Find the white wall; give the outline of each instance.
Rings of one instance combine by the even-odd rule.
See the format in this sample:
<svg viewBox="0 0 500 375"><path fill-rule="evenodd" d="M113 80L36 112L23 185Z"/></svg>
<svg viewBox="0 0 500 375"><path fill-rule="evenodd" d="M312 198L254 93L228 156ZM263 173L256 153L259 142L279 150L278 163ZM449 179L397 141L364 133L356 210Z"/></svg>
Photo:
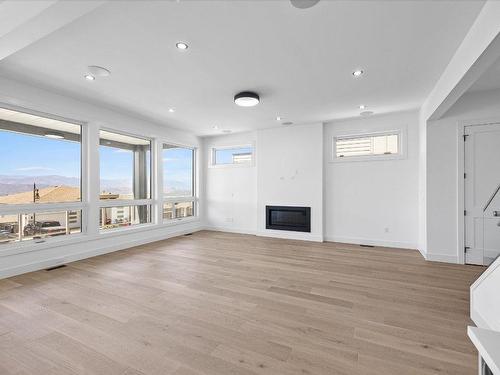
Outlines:
<svg viewBox="0 0 500 375"><path fill-rule="evenodd" d="M158 124L151 123L135 117L52 93L48 91L0 77L0 102L15 106L85 122L88 129L89 138L88 143L94 145L93 152L89 154L89 164L85 167L90 176L86 189L89 203L87 212L90 220L98 223L99 211L98 207L99 181L99 160L96 152L98 141L98 130L100 126L121 131L165 140L173 143L199 147L201 142L196 136ZM129 229L120 233L98 234L97 224L88 230L88 234L77 241L69 243L64 241L40 244L20 245L12 249L1 248L0 253L0 278L47 267L145 243L197 230L202 227L200 220L195 219L181 224L175 223L168 225L153 225L146 228Z"/></svg>
<svg viewBox="0 0 500 375"><path fill-rule="evenodd" d="M322 143L322 124L318 124L284 127L237 134L205 138L203 142L206 181L205 192L205 199L207 207L206 227L212 229L277 237L322 241L323 237L323 216L322 193L323 170ZM291 232L265 229L265 205L290 205L311 207L311 233ZM215 146L247 145L255 144L255 166L230 166L219 168L210 168L208 162L210 149Z"/></svg>
<svg viewBox="0 0 500 375"><path fill-rule="evenodd" d="M257 220L257 169L255 163L249 167L245 165L213 167L209 167L211 148L218 147L256 144L257 136L256 131L231 135L216 136L204 138L203 143L205 178L205 200L207 228L220 230L254 234L256 230ZM255 152L254 157L260 157Z"/></svg>
<svg viewBox="0 0 500 375"><path fill-rule="evenodd" d="M469 93L460 98L444 117L436 121L429 121L427 129L427 188L426 192L427 198L426 213L427 231L427 259L431 260L451 262L458 262L459 254L463 249L459 249L458 228L458 199L462 199L458 193L458 147L464 145L461 141L459 130L466 123L472 124L487 121L493 121L500 122L500 90Z"/></svg>
<svg viewBox="0 0 500 375"><path fill-rule="evenodd" d="M414 111L364 118L333 122L325 124L324 138L325 184L325 238L330 241L417 249L418 242L418 112ZM333 136L355 134L403 129L403 146L407 150L405 159L387 160L331 162Z"/></svg>
<svg viewBox="0 0 500 375"><path fill-rule="evenodd" d="M321 123L284 127L262 130L258 132L257 147L258 198L257 213L257 230L259 235L319 241L323 241L323 135L323 127ZM265 205L283 205L311 207L311 233L277 231L265 229Z"/></svg>

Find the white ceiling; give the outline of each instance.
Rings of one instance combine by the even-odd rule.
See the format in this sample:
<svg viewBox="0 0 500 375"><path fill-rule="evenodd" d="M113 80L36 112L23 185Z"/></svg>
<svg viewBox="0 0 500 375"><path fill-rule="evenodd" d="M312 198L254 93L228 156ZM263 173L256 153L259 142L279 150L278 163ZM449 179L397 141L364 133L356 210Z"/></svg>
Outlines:
<svg viewBox="0 0 500 375"><path fill-rule="evenodd" d="M103 103L157 122L203 135L216 134L224 128L239 131L277 126L276 115L296 124L358 116L360 103L377 113L410 109L420 106L437 81L483 5L484 1L321 1L313 8L302 10L292 7L288 0L264 1L114 1L105 4L0 61L0 75L47 87L89 101ZM231 98L240 90L254 90L261 95L261 104L253 108L236 107ZM111 76L90 82L83 78L87 65L101 65L111 70ZM361 79L354 79L350 73L358 67L367 71ZM187 52L175 49L175 43L182 40L190 44ZM170 107L177 109L174 113L167 112Z"/></svg>

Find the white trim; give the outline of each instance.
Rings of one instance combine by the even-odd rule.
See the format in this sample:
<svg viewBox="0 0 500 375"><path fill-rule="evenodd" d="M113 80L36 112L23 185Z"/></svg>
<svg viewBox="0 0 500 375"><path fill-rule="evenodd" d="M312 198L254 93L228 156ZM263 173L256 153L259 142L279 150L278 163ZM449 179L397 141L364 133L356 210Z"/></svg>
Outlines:
<svg viewBox="0 0 500 375"><path fill-rule="evenodd" d="M352 133L347 132L332 135L330 146L330 152L329 163L341 163L367 161L376 161L399 160L407 158L407 126L402 126L401 128L397 129L378 131L374 132ZM336 141L339 139L362 138L380 136L385 135L398 135L398 153L394 154L371 155L340 157L336 157Z"/></svg>
<svg viewBox="0 0 500 375"><path fill-rule="evenodd" d="M262 237L268 237L285 239L296 240L308 241L317 242L323 242L324 240L323 236L311 234L312 233L302 232L286 231L276 230L264 229L266 230L256 231L256 235Z"/></svg>
<svg viewBox="0 0 500 375"><path fill-rule="evenodd" d="M102 199L99 204L99 208L117 207L128 206L135 206L152 205L156 203L156 200L150 199L139 199L135 200L123 199Z"/></svg>
<svg viewBox="0 0 500 375"><path fill-rule="evenodd" d="M241 234L252 235L256 235L256 231L251 229L239 228L224 227L216 226L206 226L205 225L204 230L230 233Z"/></svg>
<svg viewBox="0 0 500 375"><path fill-rule="evenodd" d="M449 263L453 263L458 264L459 262L458 256L454 255L445 254L427 253L426 256L426 260L429 261L440 262Z"/></svg>
<svg viewBox="0 0 500 375"><path fill-rule="evenodd" d="M359 245L367 245L380 247L399 248L401 249L416 250L417 248L416 244L407 242L399 241L391 241L375 239L357 238L348 237L330 236L325 236L325 241L330 242L343 243Z"/></svg>

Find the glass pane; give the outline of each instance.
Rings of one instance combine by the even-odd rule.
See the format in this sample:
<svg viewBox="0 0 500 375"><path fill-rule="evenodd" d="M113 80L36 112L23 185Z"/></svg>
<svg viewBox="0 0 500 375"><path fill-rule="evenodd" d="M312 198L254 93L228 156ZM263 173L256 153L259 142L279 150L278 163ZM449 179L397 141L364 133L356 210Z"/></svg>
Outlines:
<svg viewBox="0 0 500 375"><path fill-rule="evenodd" d="M144 224L151 222L150 211L150 205L134 205L132 206L120 206L101 208L100 213L100 230L107 230Z"/></svg>
<svg viewBox="0 0 500 375"><path fill-rule="evenodd" d="M64 236L81 232L81 210L75 211L44 212L25 214L0 216L0 244L22 241L27 241L59 236ZM18 231L21 226L22 230ZM21 224L19 227L19 221Z"/></svg>
<svg viewBox="0 0 500 375"><path fill-rule="evenodd" d="M179 219L194 216L194 202L179 202L175 203L167 202L169 203L164 203L163 208L163 220Z"/></svg>
<svg viewBox="0 0 500 375"><path fill-rule="evenodd" d="M194 151L193 149L185 148L164 144L163 147L162 157L163 161L163 192L165 197L193 196L194 192L193 181Z"/></svg>
<svg viewBox="0 0 500 375"><path fill-rule="evenodd" d="M79 125L0 108L0 153L0 204L18 204L64 202L81 201L80 187L81 183L81 129Z"/></svg>
<svg viewBox="0 0 500 375"><path fill-rule="evenodd" d="M181 218L190 217L194 215L194 202L183 202L179 203L175 203L175 217L177 218Z"/></svg>
<svg viewBox="0 0 500 375"><path fill-rule="evenodd" d="M0 245L20 241L19 222L19 215L0 215Z"/></svg>
<svg viewBox="0 0 500 375"><path fill-rule="evenodd" d="M164 203L163 208L163 219L166 220L170 220L174 218L174 204L172 203Z"/></svg>
<svg viewBox="0 0 500 375"><path fill-rule="evenodd" d="M247 164L252 162L253 152L253 147L241 147L239 148L234 148L214 149L214 161L216 165L233 164Z"/></svg>
<svg viewBox="0 0 500 375"><path fill-rule="evenodd" d="M100 135L100 199L149 199L151 195L151 186L150 182L151 170L151 141L145 139L128 136L101 130Z"/></svg>
<svg viewBox="0 0 500 375"><path fill-rule="evenodd" d="M398 147L398 142L399 134L387 134L385 135L351 138L340 138L336 140L336 157L366 156L373 155L396 154L399 152Z"/></svg>

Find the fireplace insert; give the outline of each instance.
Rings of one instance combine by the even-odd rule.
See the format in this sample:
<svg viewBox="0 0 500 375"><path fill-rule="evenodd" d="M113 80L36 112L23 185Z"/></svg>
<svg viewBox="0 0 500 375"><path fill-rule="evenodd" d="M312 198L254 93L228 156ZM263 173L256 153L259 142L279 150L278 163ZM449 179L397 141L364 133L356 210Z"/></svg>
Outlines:
<svg viewBox="0 0 500 375"><path fill-rule="evenodd" d="M311 217L310 213L311 209L310 207L282 206L266 206L266 229L306 232L311 232Z"/></svg>

